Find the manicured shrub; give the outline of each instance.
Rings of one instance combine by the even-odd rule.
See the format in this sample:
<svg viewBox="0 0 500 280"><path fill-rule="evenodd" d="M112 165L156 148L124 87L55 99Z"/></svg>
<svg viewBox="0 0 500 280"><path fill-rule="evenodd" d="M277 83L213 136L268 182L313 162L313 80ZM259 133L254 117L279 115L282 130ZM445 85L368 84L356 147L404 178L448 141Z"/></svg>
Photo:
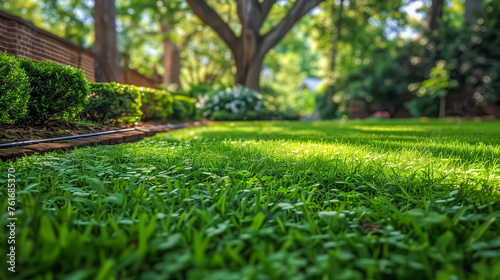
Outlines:
<svg viewBox="0 0 500 280"><path fill-rule="evenodd" d="M31 97L28 103L28 111L26 117L22 122L33 123L44 122L51 118L70 119L74 118L76 114L80 112L86 103L86 97L89 93L89 87L88 82L82 70L53 62L44 61L40 62L34 62L28 59L18 58L22 67L28 76L32 89Z"/></svg>
<svg viewBox="0 0 500 280"><path fill-rule="evenodd" d="M202 109L202 117L210 118L215 112L224 111L237 115L246 116L248 111L261 112L265 112L261 96L254 90L238 85L237 86L223 90L215 90L208 93L200 99L200 103L199 104ZM222 113L223 116L226 113Z"/></svg>
<svg viewBox="0 0 500 280"><path fill-rule="evenodd" d="M5 122L12 123L21 119L26 115L28 102L32 90L27 76L25 72L21 67L19 62L15 57L0 53L0 122Z"/></svg>
<svg viewBox="0 0 500 280"><path fill-rule="evenodd" d="M146 87L142 87L138 89L140 89L142 97L142 103L141 110L143 113L142 120L165 120L173 115L173 106L174 100L171 93L165 90L160 90Z"/></svg>
<svg viewBox="0 0 500 280"><path fill-rule="evenodd" d="M174 103L173 104L173 112L172 119L181 120L191 119L196 118L196 99L188 96L182 95L174 95L173 98Z"/></svg>
<svg viewBox="0 0 500 280"><path fill-rule="evenodd" d="M88 105L84 108L83 117L94 121L105 122L130 123L140 121L143 114L140 108L142 104L141 99L141 92L138 87L131 85L112 83L91 83L91 93L88 99Z"/></svg>

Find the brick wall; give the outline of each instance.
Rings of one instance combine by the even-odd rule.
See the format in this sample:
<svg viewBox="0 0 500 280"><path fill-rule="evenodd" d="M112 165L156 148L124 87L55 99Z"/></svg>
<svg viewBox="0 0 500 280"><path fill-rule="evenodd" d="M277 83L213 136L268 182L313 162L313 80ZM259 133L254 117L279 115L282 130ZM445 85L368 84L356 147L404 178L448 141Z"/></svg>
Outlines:
<svg viewBox="0 0 500 280"><path fill-rule="evenodd" d="M0 11L0 51L4 51L10 54L31 59L35 61L40 61L44 60L57 62L63 64L82 69L89 81L95 81L94 68L94 57L91 52L51 33L36 27L30 22L13 15Z"/></svg>

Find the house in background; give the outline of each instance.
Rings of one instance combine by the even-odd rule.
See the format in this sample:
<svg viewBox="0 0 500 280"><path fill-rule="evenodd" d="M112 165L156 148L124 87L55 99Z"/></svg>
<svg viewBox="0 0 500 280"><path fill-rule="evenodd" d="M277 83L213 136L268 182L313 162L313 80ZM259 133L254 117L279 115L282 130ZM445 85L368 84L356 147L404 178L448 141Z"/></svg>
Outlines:
<svg viewBox="0 0 500 280"><path fill-rule="evenodd" d="M310 77L306 77L308 78L305 78L302 84L299 88L300 90L309 89L310 91L310 93L314 93L317 89L323 80L319 78Z"/></svg>

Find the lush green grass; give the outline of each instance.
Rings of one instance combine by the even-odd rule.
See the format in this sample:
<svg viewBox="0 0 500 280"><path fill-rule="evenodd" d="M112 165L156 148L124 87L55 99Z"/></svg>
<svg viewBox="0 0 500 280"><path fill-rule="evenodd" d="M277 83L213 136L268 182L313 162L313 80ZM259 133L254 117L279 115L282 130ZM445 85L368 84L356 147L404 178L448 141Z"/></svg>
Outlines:
<svg viewBox="0 0 500 280"><path fill-rule="evenodd" d="M500 123L419 122L415 121L349 121L345 123L253 122L228 123L161 134L138 143L82 149L64 155L34 156L14 162L18 187L16 273L14 278L1 261L0 278L5 279L111 279L311 279L500 279ZM7 235L7 190L1 188L1 235ZM0 165L4 185L10 162ZM0 255L6 256L6 242L2 239Z"/></svg>

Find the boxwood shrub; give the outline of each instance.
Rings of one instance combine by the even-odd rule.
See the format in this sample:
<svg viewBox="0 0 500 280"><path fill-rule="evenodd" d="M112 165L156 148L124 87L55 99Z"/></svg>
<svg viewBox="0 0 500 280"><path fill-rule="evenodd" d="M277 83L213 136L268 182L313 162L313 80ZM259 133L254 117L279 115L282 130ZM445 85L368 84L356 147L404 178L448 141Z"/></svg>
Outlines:
<svg viewBox="0 0 500 280"><path fill-rule="evenodd" d="M85 107L82 114L84 117L94 121L102 122L121 123L130 123L140 121L143 114L140 108L142 104L141 99L141 92L138 87L132 85L120 84L112 82L114 83L91 83L91 93L88 97L88 103Z"/></svg>
<svg viewBox="0 0 500 280"><path fill-rule="evenodd" d="M30 97L31 89L28 78L25 72L21 67L19 62L14 56L10 56L0 52L0 122L13 123L22 119L26 115L27 111L28 101Z"/></svg>
<svg viewBox="0 0 500 280"><path fill-rule="evenodd" d="M47 121L50 118L73 118L77 113L81 111L86 102L86 97L89 93L89 87L88 82L82 70L53 62L44 61L40 62L34 62L28 59L21 58L17 58L28 76L32 89L31 96L28 105L28 111L26 117L23 121L30 123L38 123Z"/></svg>
<svg viewBox="0 0 500 280"><path fill-rule="evenodd" d="M168 91L150 88L144 87L140 87L139 90L141 91L142 99L142 103L141 110L143 113L142 120L165 120L173 114L173 106L174 100L172 94Z"/></svg>

